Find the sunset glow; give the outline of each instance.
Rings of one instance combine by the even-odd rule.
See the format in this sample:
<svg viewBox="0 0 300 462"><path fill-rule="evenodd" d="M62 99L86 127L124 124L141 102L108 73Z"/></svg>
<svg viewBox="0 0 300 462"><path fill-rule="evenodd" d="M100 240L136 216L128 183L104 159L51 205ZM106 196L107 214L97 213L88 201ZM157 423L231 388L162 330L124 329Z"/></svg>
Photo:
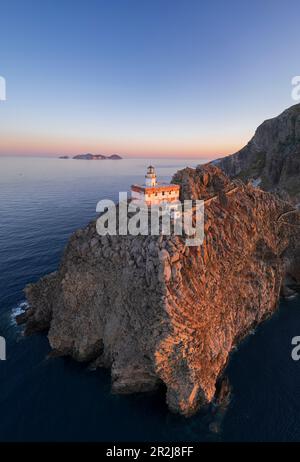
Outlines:
<svg viewBox="0 0 300 462"><path fill-rule="evenodd" d="M1 141L1 154L15 156L55 156L63 154L71 156L86 152L98 153L109 155L116 153L120 153L125 157L161 157L212 158L216 157L221 154L229 154L239 149L242 144L226 143L210 143L204 140L195 143L183 140L176 143L172 140L142 140L102 140L101 144L94 140L86 140L74 137L68 139L63 137L56 139L45 136L28 136L24 133L21 138L14 135L8 136L4 136Z"/></svg>
<svg viewBox="0 0 300 462"><path fill-rule="evenodd" d="M0 51L0 75L6 78L7 100L0 102L0 128L1 132L0 155L44 156L73 155L88 152L106 154L118 153L125 157L161 156L211 158L229 154L238 150L252 137L254 129L264 120L276 115L291 104L291 77L300 73L294 58L298 53L297 20L292 7L299 8L296 2L291 1L290 8L282 8L278 1L253 2L241 5L238 1L212 3L169 1L142 2L131 0L127 2L92 2L88 9L80 2L72 2L72 17L66 26L65 19L68 15L68 1L59 6L47 1L43 9L29 8L20 1L15 9L13 3L6 2L1 12L5 18L0 31L0 43L6 43L6 47Z"/></svg>

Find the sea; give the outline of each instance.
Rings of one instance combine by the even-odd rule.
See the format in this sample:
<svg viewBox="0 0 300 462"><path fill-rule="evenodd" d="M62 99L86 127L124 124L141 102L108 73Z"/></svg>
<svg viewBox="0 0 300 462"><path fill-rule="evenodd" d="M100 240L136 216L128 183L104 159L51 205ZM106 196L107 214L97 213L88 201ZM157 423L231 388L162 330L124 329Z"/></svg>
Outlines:
<svg viewBox="0 0 300 462"><path fill-rule="evenodd" d="M165 402L165 391L163 387L153 393L122 396L110 394L110 370L90 371L86 365L66 358L46 359L50 349L46 335L23 336L23 328L15 324L15 315L27 305L23 291L26 284L37 281L41 276L57 269L64 248L71 234L78 228L84 226L96 216L96 203L103 198L117 200L119 191L128 191L131 184L141 182L148 164L153 162L161 180L168 181L178 169L203 163L203 159L133 159L94 161L48 158L0 157L0 335L6 339L6 360L0 360L0 441L18 442L23 441L60 441L119 442L136 441L156 442L171 441L199 442L206 441L300 441L300 363L291 359L292 338L300 335L300 298L282 301L276 314L250 334L232 354L227 370L232 389L232 398L227 410L216 418L203 410L195 416L187 419L169 412Z"/></svg>

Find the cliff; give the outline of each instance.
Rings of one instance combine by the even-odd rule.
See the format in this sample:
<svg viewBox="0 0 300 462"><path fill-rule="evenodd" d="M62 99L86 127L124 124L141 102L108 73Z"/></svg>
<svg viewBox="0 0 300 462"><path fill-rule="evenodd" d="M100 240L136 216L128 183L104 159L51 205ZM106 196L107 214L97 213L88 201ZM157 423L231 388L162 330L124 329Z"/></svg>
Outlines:
<svg viewBox="0 0 300 462"><path fill-rule="evenodd" d="M94 367L107 367L111 369L112 391L118 393L142 392L152 390L160 383L165 384L167 404L171 410L189 416L213 400L233 347L256 326L276 310L281 290L288 284L294 287L300 282L298 254L299 219L290 204L252 186L230 181L218 168L209 165L202 168L182 170L174 176L173 182L182 185L181 199L205 197L205 241L200 247L187 247L184 238L179 236L98 236L94 222L77 232L70 238L58 271L25 288L30 307L20 321L26 321L25 334L46 330L54 355L67 355L79 361L91 361Z"/></svg>
<svg viewBox="0 0 300 462"><path fill-rule="evenodd" d="M257 129L254 136L246 146L238 152L230 156L213 162L225 171L224 172L233 178L239 177L243 180L253 180L256 185L268 191L278 192L282 197L290 200L294 203L300 203L300 103L288 109L278 116L262 123Z"/></svg>

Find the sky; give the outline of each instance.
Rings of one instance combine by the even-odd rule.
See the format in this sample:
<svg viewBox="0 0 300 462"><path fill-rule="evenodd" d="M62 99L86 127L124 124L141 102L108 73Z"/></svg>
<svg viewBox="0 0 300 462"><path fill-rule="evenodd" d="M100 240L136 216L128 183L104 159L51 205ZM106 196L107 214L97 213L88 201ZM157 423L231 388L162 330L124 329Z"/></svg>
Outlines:
<svg viewBox="0 0 300 462"><path fill-rule="evenodd" d="M245 145L253 135L256 128L263 120L277 115L293 104L291 78L300 74L299 45L300 2L295 0L94 0L0 0L0 75L6 79L7 99L0 102L0 155L72 155L88 152L106 154L118 153L126 157L181 157L214 158L235 152Z"/></svg>

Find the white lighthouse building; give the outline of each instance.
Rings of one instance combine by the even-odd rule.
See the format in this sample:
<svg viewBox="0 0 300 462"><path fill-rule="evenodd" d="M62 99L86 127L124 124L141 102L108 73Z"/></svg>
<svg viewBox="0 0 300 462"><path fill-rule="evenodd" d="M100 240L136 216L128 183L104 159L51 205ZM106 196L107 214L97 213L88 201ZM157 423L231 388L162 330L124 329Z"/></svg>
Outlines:
<svg viewBox="0 0 300 462"><path fill-rule="evenodd" d="M147 170L147 174L145 176L145 183L146 187L155 187L157 183L157 179L154 167L150 165Z"/></svg>
<svg viewBox="0 0 300 462"><path fill-rule="evenodd" d="M157 182L157 178L154 167L151 165L147 168L147 172L145 176L145 184L141 185L135 184L131 186L131 197L132 201L137 202L145 202L148 206L164 204L169 206L168 209L175 209L177 204L179 203L179 198L180 186L175 184L166 184Z"/></svg>

